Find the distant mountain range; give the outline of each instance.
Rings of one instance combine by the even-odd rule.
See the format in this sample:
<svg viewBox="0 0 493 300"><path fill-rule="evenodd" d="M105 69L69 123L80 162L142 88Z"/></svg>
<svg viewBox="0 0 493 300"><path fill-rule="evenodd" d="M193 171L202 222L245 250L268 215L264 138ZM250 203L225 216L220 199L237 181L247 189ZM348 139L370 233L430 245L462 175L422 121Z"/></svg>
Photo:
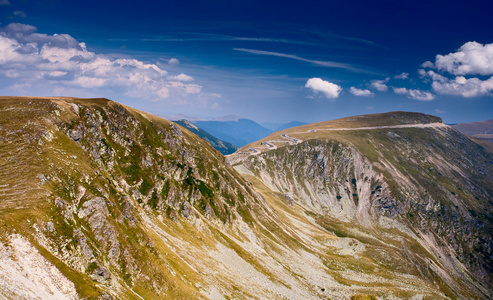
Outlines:
<svg viewBox="0 0 493 300"><path fill-rule="evenodd" d="M482 139L493 141L493 119L490 120L480 121L481 122L462 123L452 125L453 128L462 133L471 136Z"/></svg>
<svg viewBox="0 0 493 300"><path fill-rule="evenodd" d="M247 119L239 119L236 121L195 121L194 124L216 137L233 144L238 147L240 147L267 136L272 133L272 131L263 127L254 121Z"/></svg>
<svg viewBox="0 0 493 300"><path fill-rule="evenodd" d="M480 122L462 123L451 125L454 129L466 135L476 138L478 143L479 143L487 149L493 153L493 119L489 120L481 121Z"/></svg>
<svg viewBox="0 0 493 300"><path fill-rule="evenodd" d="M229 115L215 118L211 120L204 119L182 114L177 115L163 116L165 119L176 122L186 120L192 123L207 134L201 133L200 134L190 129L189 124L186 126L181 123L177 123L182 125L207 141L215 148L222 153L230 154L232 149L229 147L223 148L222 144L211 143L215 138L217 141L229 143L237 147L241 147L248 144L263 138L274 132L289 128L309 124L304 122L294 121L287 123L275 123L265 122L261 125L257 122L234 115ZM215 145L219 145L217 149Z"/></svg>

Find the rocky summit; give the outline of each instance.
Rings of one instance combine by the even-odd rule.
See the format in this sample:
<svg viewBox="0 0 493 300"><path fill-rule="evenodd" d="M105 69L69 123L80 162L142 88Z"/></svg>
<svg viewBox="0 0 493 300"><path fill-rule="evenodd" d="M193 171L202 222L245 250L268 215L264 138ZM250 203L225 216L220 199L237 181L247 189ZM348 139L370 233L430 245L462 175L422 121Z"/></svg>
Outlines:
<svg viewBox="0 0 493 300"><path fill-rule="evenodd" d="M244 147L226 158L204 141L179 125L106 99L39 97L0 97L0 298L13 299L487 299L493 297L492 231L493 227L493 155L480 145L432 116L402 112L354 117L287 129Z"/></svg>

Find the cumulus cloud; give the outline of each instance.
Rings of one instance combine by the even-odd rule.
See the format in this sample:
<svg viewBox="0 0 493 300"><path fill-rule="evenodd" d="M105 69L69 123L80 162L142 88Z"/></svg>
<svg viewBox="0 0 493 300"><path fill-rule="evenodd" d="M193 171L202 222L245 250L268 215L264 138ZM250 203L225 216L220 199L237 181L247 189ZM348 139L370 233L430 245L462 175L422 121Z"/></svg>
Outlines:
<svg viewBox="0 0 493 300"><path fill-rule="evenodd" d="M465 97L472 97L489 95L493 95L493 76L488 79L484 80L479 79L474 77L468 79L463 76L458 76L453 79L448 78L433 71L428 71L425 75L433 80L432 85L433 90L441 94L455 95L459 95Z"/></svg>
<svg viewBox="0 0 493 300"><path fill-rule="evenodd" d="M182 74L175 76L168 76L168 72L157 65L129 58L114 58L89 51L84 43L79 42L68 34L58 34L50 35L37 33L34 26L16 23L12 23L4 28L0 28L0 76L9 79L15 79L17 86L25 89L30 87L34 88L42 86L45 90L50 86L52 91L94 89L94 94L99 94L103 91L109 91L119 94L152 100L160 100L173 97L182 97L200 93L202 87L199 85L186 83L195 80L190 76Z"/></svg>
<svg viewBox="0 0 493 300"><path fill-rule="evenodd" d="M306 82L305 87L310 89L315 93L322 93L326 98L330 99L337 98L342 90L342 89L343 88L336 84L323 80L320 78L311 78Z"/></svg>
<svg viewBox="0 0 493 300"><path fill-rule="evenodd" d="M423 101L430 101L434 99L435 99L435 95L427 91L423 91L416 89L409 89L402 87L393 87L393 89L394 93L403 95L407 95L408 98Z"/></svg>
<svg viewBox="0 0 493 300"><path fill-rule="evenodd" d="M493 64L493 44L482 44L472 41L464 44L455 52L444 55L436 54L435 63L428 61L422 64L422 68L431 68L437 71L420 69L418 71L421 77L431 82L431 86L435 92L440 94L455 95L466 97L489 96L493 96ZM474 77L474 75L487 76L491 76L490 78L480 77L482 78Z"/></svg>
<svg viewBox="0 0 493 300"><path fill-rule="evenodd" d="M181 73L183 74L181 74L174 76L169 76L168 79L171 80L177 81L188 82L194 81L194 78L188 75Z"/></svg>
<svg viewBox="0 0 493 300"><path fill-rule="evenodd" d="M361 96L365 97L374 96L374 93L367 89L359 89L354 87L350 87L350 93L356 96Z"/></svg>
<svg viewBox="0 0 493 300"><path fill-rule="evenodd" d="M384 92L388 91L388 87L386 84L390 79L391 78L387 78L383 80L375 80L371 81L371 86L377 90L378 91Z"/></svg>
<svg viewBox="0 0 493 300"><path fill-rule="evenodd" d="M179 60L175 58L171 58L170 60L169 58L168 64L171 65L179 65L180 63L180 61Z"/></svg>
<svg viewBox="0 0 493 300"><path fill-rule="evenodd" d="M401 87L402 88L393 87L393 89L394 93L398 94L402 94L404 95L408 93L408 92L407 88Z"/></svg>
<svg viewBox="0 0 493 300"><path fill-rule="evenodd" d="M421 67L426 68L435 68L435 66L431 61L428 61L424 62L421 66Z"/></svg>
<svg viewBox="0 0 493 300"><path fill-rule="evenodd" d="M445 71L454 75L493 75L493 43L484 45L476 42L468 42L459 48L457 52L451 53L447 55L436 55L435 67L440 71Z"/></svg>
<svg viewBox="0 0 493 300"><path fill-rule="evenodd" d="M400 74L395 76L394 78L398 79L402 79L403 80L408 78L409 77L409 73L406 73L404 72Z"/></svg>
<svg viewBox="0 0 493 300"><path fill-rule="evenodd" d="M410 89L408 92L408 96L409 98L418 100L423 101L430 101L434 99L435 99L435 94L434 96L431 92L418 90L416 89Z"/></svg>

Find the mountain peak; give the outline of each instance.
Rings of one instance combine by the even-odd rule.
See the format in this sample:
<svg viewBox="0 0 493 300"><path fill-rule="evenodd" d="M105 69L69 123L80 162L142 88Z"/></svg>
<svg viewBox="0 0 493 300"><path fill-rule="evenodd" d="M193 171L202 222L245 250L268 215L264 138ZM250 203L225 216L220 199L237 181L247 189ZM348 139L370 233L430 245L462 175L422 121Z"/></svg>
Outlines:
<svg viewBox="0 0 493 300"><path fill-rule="evenodd" d="M225 122L232 121L237 122L241 119L246 119L241 117L240 117L236 115L227 115L225 116L221 116L213 119L212 121L218 121Z"/></svg>

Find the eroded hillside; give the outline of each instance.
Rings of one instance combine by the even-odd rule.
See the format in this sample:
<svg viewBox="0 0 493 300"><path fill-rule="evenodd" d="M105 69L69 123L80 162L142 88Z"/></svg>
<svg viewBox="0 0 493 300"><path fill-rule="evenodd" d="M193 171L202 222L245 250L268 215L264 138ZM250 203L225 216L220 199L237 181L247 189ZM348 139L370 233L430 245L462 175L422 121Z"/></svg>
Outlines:
<svg viewBox="0 0 493 300"><path fill-rule="evenodd" d="M277 133L257 143L245 147L228 159L240 169L253 174L272 190L281 193L317 217L317 223L340 236L349 236L361 240L388 241L397 247L373 254L384 261L393 257L404 257L413 267L407 266L441 287L457 297L490 297L493 267L492 256L493 200L493 158L485 149L451 128L437 122L437 118L420 114L398 113L350 118L304 126ZM391 235L384 231L391 228L397 230Z"/></svg>
<svg viewBox="0 0 493 300"><path fill-rule="evenodd" d="M357 295L409 299L483 298L489 295L491 237L482 234L491 229L491 189L491 159L466 138L446 129L425 129L429 136L414 128L415 139L408 135L409 128L354 133L340 132L333 138L298 141L296 145L283 147L256 155L243 155L235 167L244 177L226 164L223 156L199 138L176 124L104 99L0 97L0 296L9 299L237 299L250 298L273 299L347 299ZM432 143L438 136L449 142L441 146ZM423 169L421 157L428 159L430 165ZM452 160L449 152L457 153L461 160ZM466 255L482 252L473 259Z"/></svg>

